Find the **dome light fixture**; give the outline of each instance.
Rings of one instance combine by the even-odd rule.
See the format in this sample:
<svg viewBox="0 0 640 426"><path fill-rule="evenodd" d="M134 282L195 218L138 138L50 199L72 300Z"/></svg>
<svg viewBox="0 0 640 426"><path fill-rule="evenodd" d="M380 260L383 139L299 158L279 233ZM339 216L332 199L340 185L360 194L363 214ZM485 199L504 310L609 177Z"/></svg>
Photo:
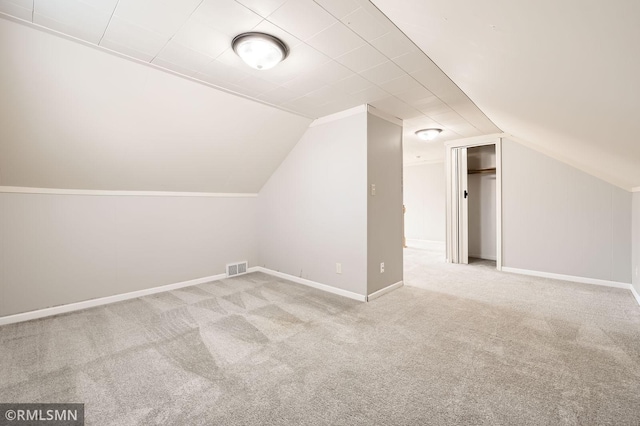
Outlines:
<svg viewBox="0 0 640 426"><path fill-rule="evenodd" d="M288 51L286 44L279 39L268 34L256 32L248 32L237 35L232 42L232 47L235 53L246 63L254 69L265 70L272 68L287 57Z"/></svg>
<svg viewBox="0 0 640 426"><path fill-rule="evenodd" d="M415 132L415 133L420 139L428 141L435 139L442 131L442 129L436 128L431 128L427 129L422 129Z"/></svg>

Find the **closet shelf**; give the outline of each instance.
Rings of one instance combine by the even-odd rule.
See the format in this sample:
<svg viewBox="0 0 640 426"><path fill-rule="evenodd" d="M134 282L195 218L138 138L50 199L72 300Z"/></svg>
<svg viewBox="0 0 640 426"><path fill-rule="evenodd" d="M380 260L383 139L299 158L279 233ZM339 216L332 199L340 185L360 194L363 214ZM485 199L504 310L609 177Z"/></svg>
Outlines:
<svg viewBox="0 0 640 426"><path fill-rule="evenodd" d="M495 168L477 169L472 169L468 170L468 174L495 174L496 172L496 168L494 167Z"/></svg>

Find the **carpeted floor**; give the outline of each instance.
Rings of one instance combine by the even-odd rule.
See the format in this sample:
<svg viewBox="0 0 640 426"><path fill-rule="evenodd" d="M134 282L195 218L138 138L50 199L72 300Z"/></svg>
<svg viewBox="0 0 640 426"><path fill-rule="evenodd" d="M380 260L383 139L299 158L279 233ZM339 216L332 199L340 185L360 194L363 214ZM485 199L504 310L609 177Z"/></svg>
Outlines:
<svg viewBox="0 0 640 426"><path fill-rule="evenodd" d="M360 303L258 273L251 274L61 316L0 327L0 402L84 402L87 425L254 425L271 424L294 425L469 425L473 424L510 425L638 425L640 421L640 308L628 291L495 272L487 261L467 266L443 264L440 253L408 248L405 252L405 286L371 302Z"/></svg>

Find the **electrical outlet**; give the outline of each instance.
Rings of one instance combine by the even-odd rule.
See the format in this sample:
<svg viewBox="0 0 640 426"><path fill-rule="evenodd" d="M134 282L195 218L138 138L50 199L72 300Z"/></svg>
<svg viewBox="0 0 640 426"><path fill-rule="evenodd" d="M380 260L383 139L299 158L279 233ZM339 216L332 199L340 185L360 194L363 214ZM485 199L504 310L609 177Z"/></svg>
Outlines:
<svg viewBox="0 0 640 426"><path fill-rule="evenodd" d="M336 263L336 273L341 275L342 271L341 263Z"/></svg>
<svg viewBox="0 0 640 426"><path fill-rule="evenodd" d="M380 273L384 273L385 271L385 266L383 261L381 264L380 262Z"/></svg>
<svg viewBox="0 0 640 426"><path fill-rule="evenodd" d="M374 196L376 195L376 186L375 184L371 184L371 195Z"/></svg>

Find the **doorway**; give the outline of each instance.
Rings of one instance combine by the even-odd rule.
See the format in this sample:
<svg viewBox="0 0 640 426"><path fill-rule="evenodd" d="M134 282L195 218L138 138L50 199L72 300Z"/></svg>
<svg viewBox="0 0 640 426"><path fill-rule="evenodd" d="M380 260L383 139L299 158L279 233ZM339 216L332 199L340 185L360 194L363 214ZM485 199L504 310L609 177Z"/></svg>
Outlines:
<svg viewBox="0 0 640 426"><path fill-rule="evenodd" d="M494 138L487 140L454 141L446 145L446 179L447 189L446 258L449 263L469 264L469 258L483 259L496 262L496 269L501 270L502 266L501 209L501 138Z"/></svg>

